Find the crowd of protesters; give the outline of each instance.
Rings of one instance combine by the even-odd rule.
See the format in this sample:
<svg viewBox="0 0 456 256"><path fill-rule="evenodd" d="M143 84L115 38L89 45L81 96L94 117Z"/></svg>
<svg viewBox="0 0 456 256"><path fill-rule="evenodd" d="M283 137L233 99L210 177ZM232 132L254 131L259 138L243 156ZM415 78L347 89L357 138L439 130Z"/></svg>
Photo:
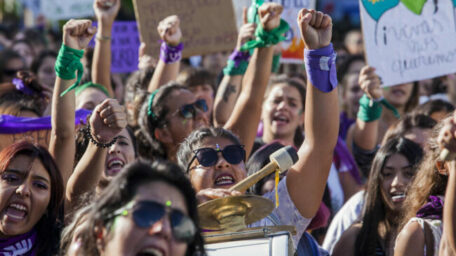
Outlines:
<svg viewBox="0 0 456 256"><path fill-rule="evenodd" d="M258 14L250 18L245 10L236 45L231 54L219 53L204 56L199 67L182 58L183 38L187 32L181 29L179 17L171 14L155 27L163 43L154 57L145 53L146 43L141 43L138 70L121 76L111 73L112 28L121 5L120 0L94 0L96 27L88 19L70 19L61 29L61 39L34 28L27 28L12 35L0 29L0 132L7 134L5 127L16 127L18 122L37 124L48 123L49 137L45 144L29 139L19 140L3 146L0 153L0 255L206 255L204 234L212 231L201 228L197 205L211 200L243 194L230 188L269 163L269 154L285 146L296 148L299 159L276 181L273 174L265 177L246 192L264 197L278 204L268 217L255 222L248 227L291 225L297 230L290 238L297 255L456 255L456 112L456 76L452 74L428 80L383 87L376 70L365 62L362 32L355 29L346 33L343 42L333 41L333 22L330 16L317 10L301 9L296 19L305 48L303 63L293 72L285 72L280 63L280 44L290 26L281 17L283 7L276 3L265 3L252 10ZM96 45L91 49L87 47L93 38Z"/></svg>

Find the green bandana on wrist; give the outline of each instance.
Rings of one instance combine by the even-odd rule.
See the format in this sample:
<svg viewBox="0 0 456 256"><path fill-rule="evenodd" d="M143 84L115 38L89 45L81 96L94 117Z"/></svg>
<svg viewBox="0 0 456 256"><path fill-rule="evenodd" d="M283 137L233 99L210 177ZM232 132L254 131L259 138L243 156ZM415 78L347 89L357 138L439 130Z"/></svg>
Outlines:
<svg viewBox="0 0 456 256"><path fill-rule="evenodd" d="M62 79L66 80L70 80L76 78L75 72L77 71L77 81L71 86L63 92L62 92L60 96L64 96L68 92L74 89L79 85L83 72L83 66L80 60L83 56L84 52L83 50L78 50L74 49L62 44L58 55L56 60L55 67L56 75Z"/></svg>
<svg viewBox="0 0 456 256"><path fill-rule="evenodd" d="M270 31L264 30L262 26L258 25L255 33L256 39L247 42L241 47L241 51L245 51L256 48L267 47L274 45L286 39L283 34L289 30L289 26L287 22L281 19L280 24L278 27Z"/></svg>
<svg viewBox="0 0 456 256"><path fill-rule="evenodd" d="M372 105L371 103L371 99L365 94L360 98L359 102L360 106L358 111L357 118L365 122L370 122L375 121L379 119L382 113L382 105L386 107L387 109L391 110L396 118L400 118L399 112L398 112L396 108L389 103L386 99L382 99L379 101L372 101Z"/></svg>
<svg viewBox="0 0 456 256"><path fill-rule="evenodd" d="M248 61L244 60L239 61L239 65L237 66L235 65L235 61L231 60L227 60L227 65L223 70L224 75L231 75L229 76L241 75L245 74L247 68L249 63Z"/></svg>

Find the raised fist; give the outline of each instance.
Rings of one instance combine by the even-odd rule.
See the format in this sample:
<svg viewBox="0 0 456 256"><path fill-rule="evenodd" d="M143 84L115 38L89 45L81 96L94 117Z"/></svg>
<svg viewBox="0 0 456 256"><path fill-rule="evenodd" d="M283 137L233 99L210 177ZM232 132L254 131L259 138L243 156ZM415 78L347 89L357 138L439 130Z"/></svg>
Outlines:
<svg viewBox="0 0 456 256"><path fill-rule="evenodd" d="M106 99L100 104L96 106L89 120L91 128L92 137L96 139L99 143L108 143L111 141L126 127L127 123L126 117L125 108L118 103L116 99Z"/></svg>
<svg viewBox="0 0 456 256"><path fill-rule="evenodd" d="M238 36L236 48L239 51L241 47L244 43L253 39L254 39L254 36L256 28L256 24L254 23L248 23L241 26L239 31Z"/></svg>
<svg viewBox="0 0 456 256"><path fill-rule="evenodd" d="M180 21L177 15L171 15L173 16L169 16L160 22L157 28L159 34L162 40L164 40L168 45L175 46L179 44L181 42L182 34L180 27Z"/></svg>
<svg viewBox="0 0 456 256"><path fill-rule="evenodd" d="M375 67L365 66L361 69L359 77L358 82L361 88L368 97L372 99L378 99L383 97L383 91L381 87L381 82L379 77L375 72Z"/></svg>
<svg viewBox="0 0 456 256"><path fill-rule="evenodd" d="M92 21L88 20L78 20L70 19L63 27L63 43L67 46L74 49L80 50L86 48L92 38L96 32L96 27L92 27Z"/></svg>
<svg viewBox="0 0 456 256"><path fill-rule="evenodd" d="M112 25L119 11L120 7L120 0L94 0L93 7L95 14L96 17L98 21L103 23Z"/></svg>
<svg viewBox="0 0 456 256"><path fill-rule="evenodd" d="M330 16L318 11L308 9L304 8L299 12L297 21L300 29L302 39L306 48L309 49L317 49L322 48L329 45L331 41L332 33L332 20Z"/></svg>
<svg viewBox="0 0 456 256"><path fill-rule="evenodd" d="M456 112L452 112L454 113L448 118L443 120L443 126L440 131L438 137L438 142L441 150L445 149L449 151L450 152L450 156L446 159L441 159L442 161L445 160L454 160L456 156Z"/></svg>
<svg viewBox="0 0 456 256"><path fill-rule="evenodd" d="M258 13L262 27L267 31L271 30L278 27L280 24L280 16L283 10L283 8L280 4L276 3L264 3L259 7L258 12Z"/></svg>

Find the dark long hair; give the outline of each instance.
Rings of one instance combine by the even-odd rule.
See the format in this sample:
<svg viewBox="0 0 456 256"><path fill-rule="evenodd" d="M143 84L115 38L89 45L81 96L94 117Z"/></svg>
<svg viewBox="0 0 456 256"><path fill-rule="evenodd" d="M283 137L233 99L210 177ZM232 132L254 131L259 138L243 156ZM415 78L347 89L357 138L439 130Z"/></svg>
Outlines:
<svg viewBox="0 0 456 256"><path fill-rule="evenodd" d="M365 194L365 203L363 211L362 227L356 239L355 246L355 256L375 255L376 248L382 239L379 233L379 228L384 225L387 236L394 234L397 227L397 220L387 219L387 213L392 211L385 200L381 185L384 178L382 174L382 170L390 157L395 154L401 154L406 158L411 166L417 166L421 160L423 153L419 145L409 140L402 137L396 137L387 141L379 150L374 158L368 181L367 188Z"/></svg>
<svg viewBox="0 0 456 256"><path fill-rule="evenodd" d="M196 196L190 182L182 170L176 165L172 163L164 161L156 161L152 162L142 161L137 161L126 166L124 170L115 177L108 186L92 204L91 209L87 215L87 228L81 235L82 255L99 255L96 244L96 235L94 232L94 228L101 225L109 230L115 220L109 217L111 213L127 204L134 198L138 188L143 185L156 181L164 182L174 187L183 195L190 218L198 225L197 206ZM191 256L200 253L204 255L203 239L198 229L193 242L188 245L186 255Z"/></svg>
<svg viewBox="0 0 456 256"><path fill-rule="evenodd" d="M51 186L50 199L46 213L43 215L35 226L38 236L38 251L37 255L51 255L57 252L60 237L59 237L62 224L61 206L63 201L64 189L63 180L56 164L49 152L44 147L30 143L30 142L23 141L11 145L3 149L0 153L0 175L4 172L15 157L19 155L25 155L30 157L33 159L39 159L50 176L50 188Z"/></svg>
<svg viewBox="0 0 456 256"><path fill-rule="evenodd" d="M140 131L137 137L138 141L138 145L141 145L138 152L140 156L146 159L167 159L166 151L163 144L154 137L154 133L155 129L163 127L166 123L165 116L169 112L169 108L166 106L166 102L169 101L169 96L176 90L189 90L176 82L171 82L159 88L152 101L152 104L149 104L151 95L147 96L142 105L138 120ZM150 109L154 115L148 115Z"/></svg>

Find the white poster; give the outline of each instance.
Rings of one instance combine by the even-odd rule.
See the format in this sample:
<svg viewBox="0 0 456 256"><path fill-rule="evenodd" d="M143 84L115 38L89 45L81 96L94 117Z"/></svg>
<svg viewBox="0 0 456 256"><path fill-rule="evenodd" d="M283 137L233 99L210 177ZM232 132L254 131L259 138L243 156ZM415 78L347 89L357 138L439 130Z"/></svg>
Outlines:
<svg viewBox="0 0 456 256"><path fill-rule="evenodd" d="M59 20L75 18L91 17L94 15L93 8L93 0L79 0L75 1L71 0L41 0L41 12L47 19L52 20Z"/></svg>
<svg viewBox="0 0 456 256"><path fill-rule="evenodd" d="M376 73L380 76L384 86L389 86L421 80L456 72L456 51L455 0L360 0L360 9L366 54L368 64L376 68Z"/></svg>

